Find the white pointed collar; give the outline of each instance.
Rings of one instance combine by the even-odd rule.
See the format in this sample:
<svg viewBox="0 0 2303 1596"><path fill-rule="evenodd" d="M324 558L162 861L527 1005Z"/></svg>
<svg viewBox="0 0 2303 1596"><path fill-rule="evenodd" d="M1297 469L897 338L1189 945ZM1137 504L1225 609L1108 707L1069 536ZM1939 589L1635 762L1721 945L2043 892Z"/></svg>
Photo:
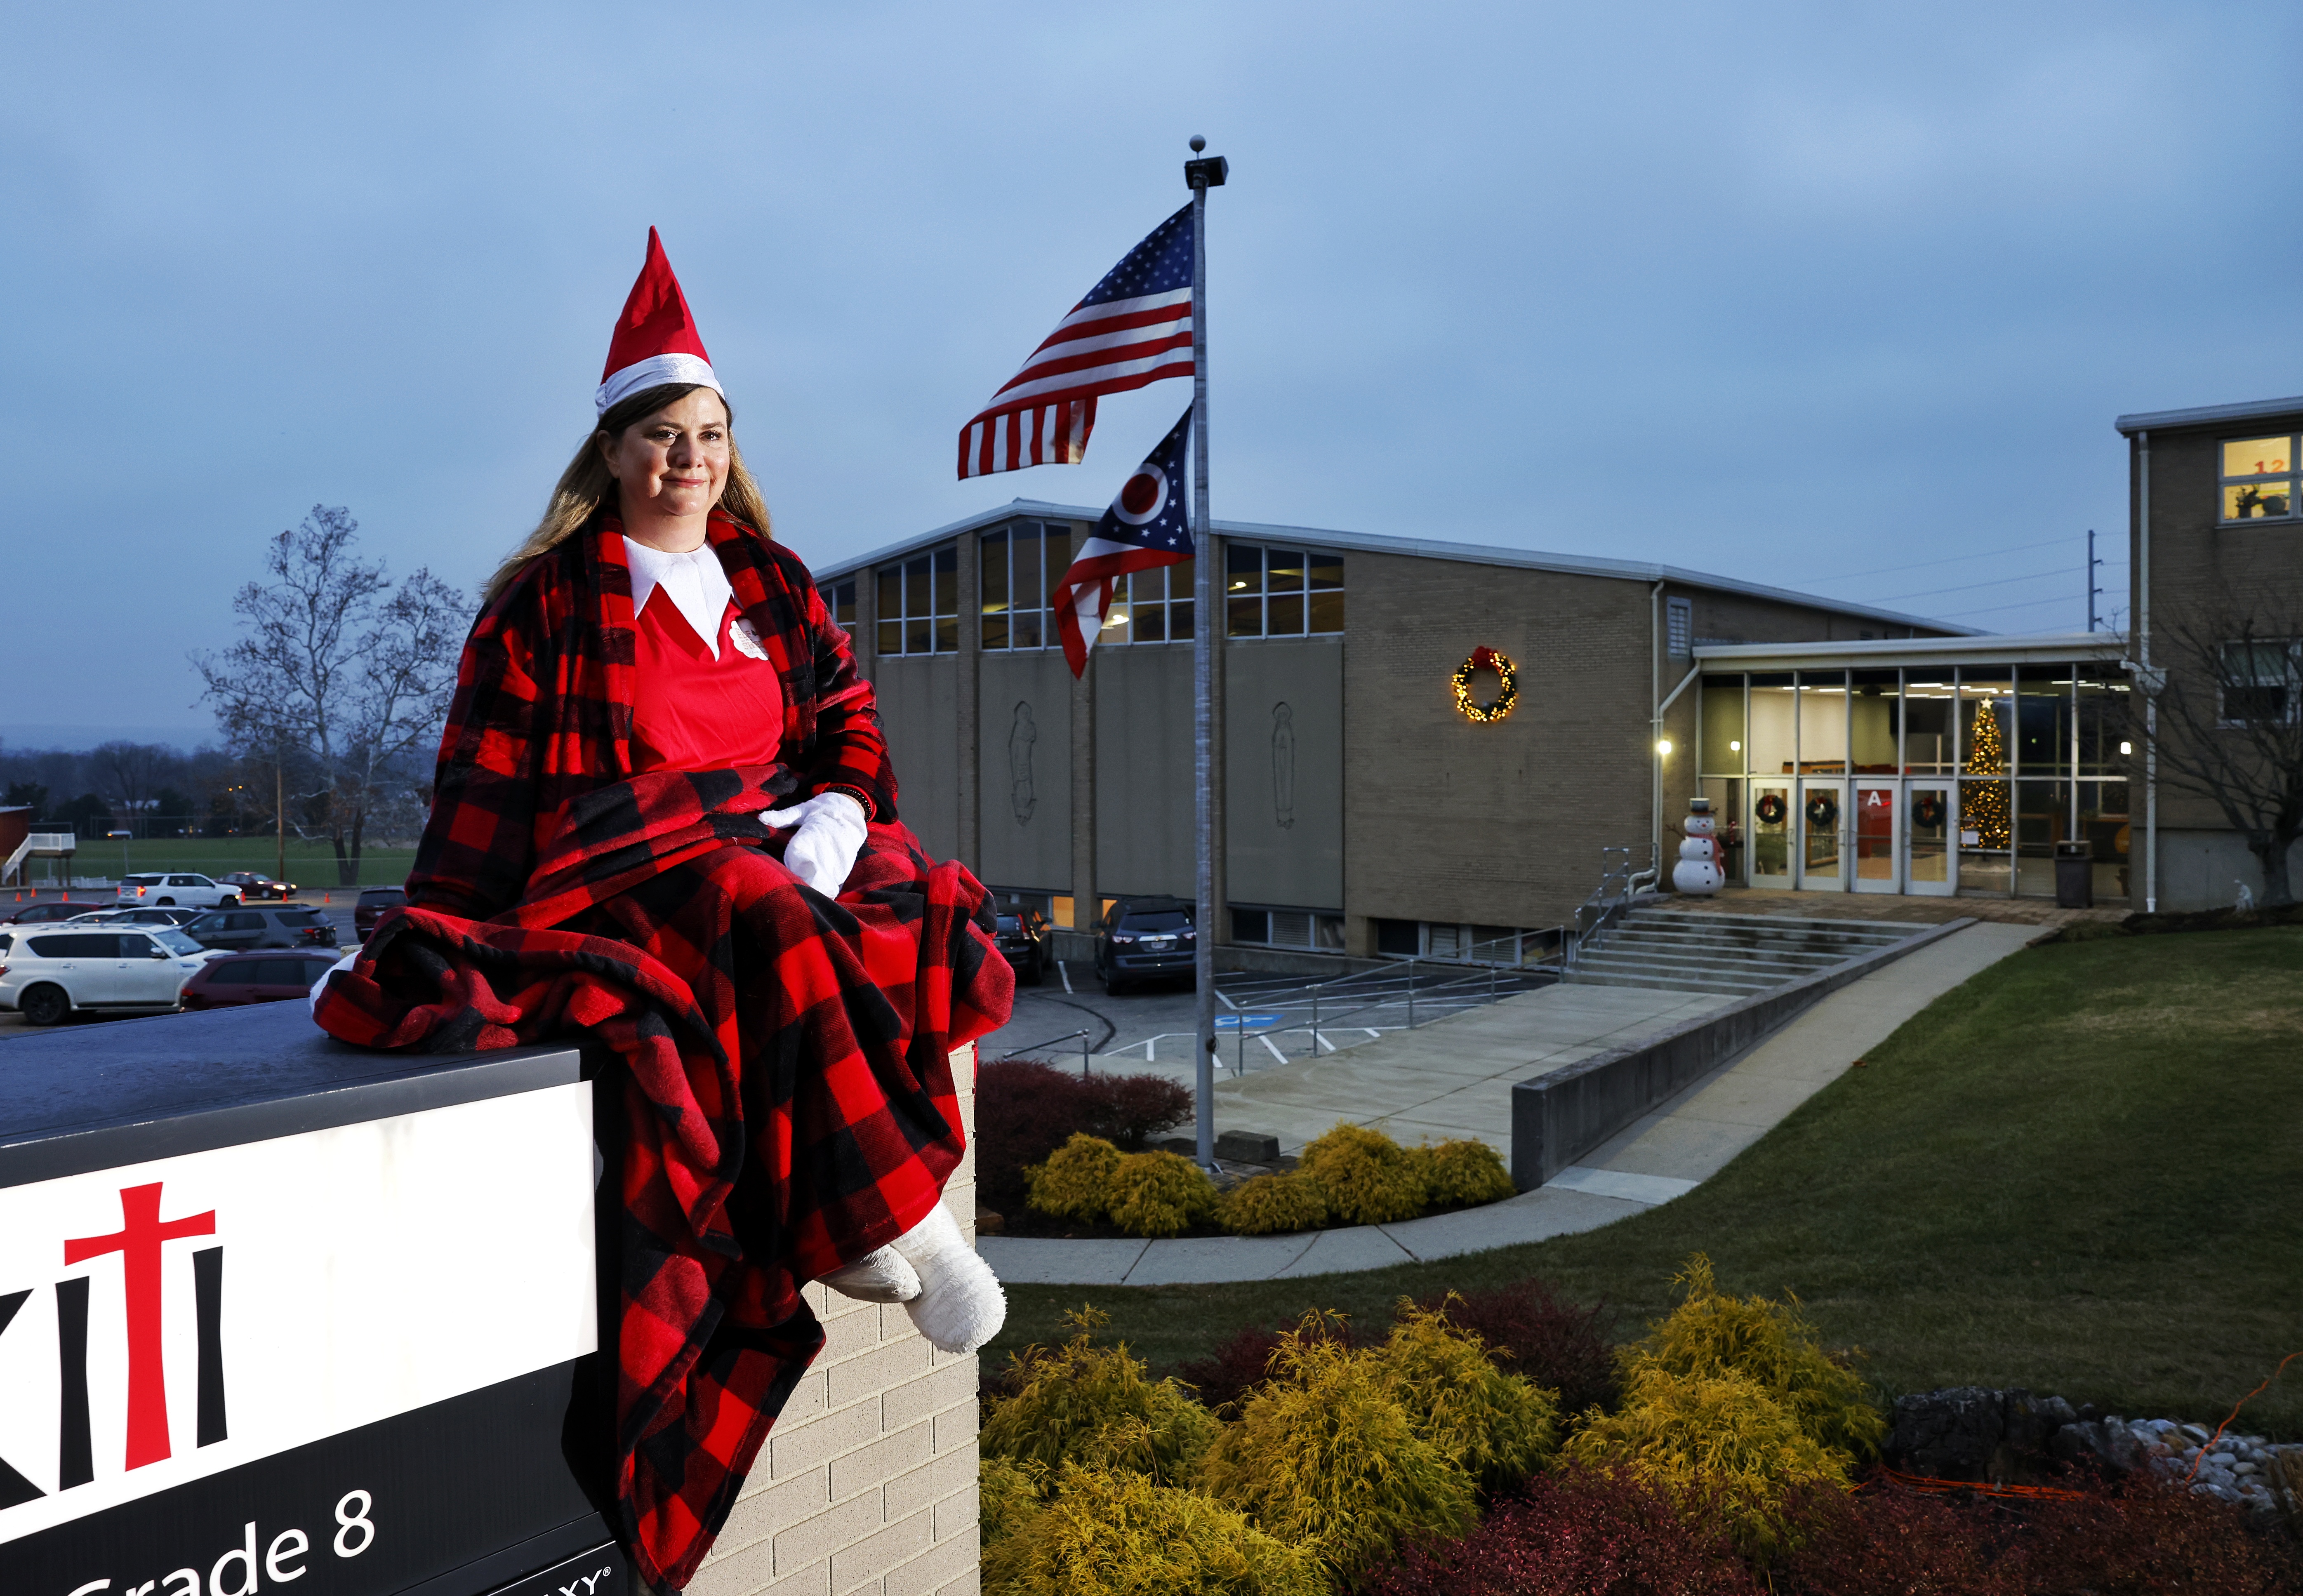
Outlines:
<svg viewBox="0 0 2303 1596"><path fill-rule="evenodd" d="M625 553L630 571L634 612L636 620L656 588L661 587L718 660L721 621L735 595L712 543L684 553L666 553L624 536Z"/></svg>

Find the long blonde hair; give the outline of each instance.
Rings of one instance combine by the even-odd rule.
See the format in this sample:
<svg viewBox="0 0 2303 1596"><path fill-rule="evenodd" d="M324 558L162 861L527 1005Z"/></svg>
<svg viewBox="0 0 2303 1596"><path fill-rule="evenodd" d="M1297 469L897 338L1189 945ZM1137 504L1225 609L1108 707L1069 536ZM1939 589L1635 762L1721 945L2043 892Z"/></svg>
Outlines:
<svg viewBox="0 0 2303 1596"><path fill-rule="evenodd" d="M482 607L491 604L529 563L593 524L603 510L614 508L618 486L598 445L602 438L617 438L633 426L696 390L700 384L666 384L643 390L612 406L581 443L558 483L538 525L489 579L482 594ZM767 511L758 487L744 464L734 439L732 406L729 404L730 467L717 509L767 538L772 538Z"/></svg>

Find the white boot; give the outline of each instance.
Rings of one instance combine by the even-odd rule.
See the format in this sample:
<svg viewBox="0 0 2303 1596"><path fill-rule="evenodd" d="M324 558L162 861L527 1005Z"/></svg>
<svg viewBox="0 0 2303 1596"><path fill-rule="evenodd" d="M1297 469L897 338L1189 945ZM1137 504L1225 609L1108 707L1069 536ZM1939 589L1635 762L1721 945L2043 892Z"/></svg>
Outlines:
<svg viewBox="0 0 2303 1596"><path fill-rule="evenodd" d="M915 1327L940 1350L958 1354L974 1352L996 1335L1004 1322L1006 1302L997 1278L969 1246L950 1212L939 1202L922 1221L890 1245L917 1272L922 1289L904 1305Z"/></svg>
<svg viewBox="0 0 2303 1596"><path fill-rule="evenodd" d="M911 1264L890 1246L884 1246L854 1262L822 1275L822 1283L856 1300L884 1304L906 1303L921 1296L922 1281Z"/></svg>

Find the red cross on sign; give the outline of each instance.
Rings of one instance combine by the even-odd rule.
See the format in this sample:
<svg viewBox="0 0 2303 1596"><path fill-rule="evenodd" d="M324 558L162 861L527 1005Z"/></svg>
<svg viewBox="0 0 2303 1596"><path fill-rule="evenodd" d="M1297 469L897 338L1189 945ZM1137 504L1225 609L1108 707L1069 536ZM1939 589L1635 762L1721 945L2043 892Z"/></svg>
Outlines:
<svg viewBox="0 0 2303 1596"><path fill-rule="evenodd" d="M162 1342L162 1245L169 1240L215 1234L215 1211L170 1221L160 1220L161 1182L120 1190L124 1227L112 1235L65 1240L64 1261L68 1266L115 1251L122 1255L128 1364L128 1408L125 1468L131 1470L171 1457Z"/></svg>

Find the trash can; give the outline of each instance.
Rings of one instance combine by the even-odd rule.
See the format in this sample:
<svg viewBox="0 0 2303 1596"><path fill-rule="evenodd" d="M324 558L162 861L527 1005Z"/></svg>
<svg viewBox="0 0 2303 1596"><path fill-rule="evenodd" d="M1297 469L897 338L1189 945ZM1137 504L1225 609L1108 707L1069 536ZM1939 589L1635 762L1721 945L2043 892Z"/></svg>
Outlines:
<svg viewBox="0 0 2303 1596"><path fill-rule="evenodd" d="M2056 843L2054 862L2057 907L2061 908L2086 908L2093 907L2092 883L2093 851L2091 844L2084 840Z"/></svg>

